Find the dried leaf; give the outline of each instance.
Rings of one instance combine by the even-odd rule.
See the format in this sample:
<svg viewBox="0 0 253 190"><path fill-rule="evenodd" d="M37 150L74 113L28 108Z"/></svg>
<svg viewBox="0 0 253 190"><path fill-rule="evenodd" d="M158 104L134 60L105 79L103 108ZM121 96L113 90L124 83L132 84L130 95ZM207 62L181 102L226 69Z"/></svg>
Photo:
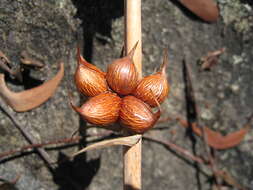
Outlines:
<svg viewBox="0 0 253 190"><path fill-rule="evenodd" d="M0 52L0 58L5 64L9 65L10 63L10 61L6 55L1 51Z"/></svg>
<svg viewBox="0 0 253 190"><path fill-rule="evenodd" d="M41 62L35 59L31 58L27 51L22 51L21 54L20 62L25 65L27 65L41 68L42 67L45 65Z"/></svg>
<svg viewBox="0 0 253 190"><path fill-rule="evenodd" d="M217 20L219 16L219 11L216 3L212 0L179 0L181 3L195 14L204 20L208 22L213 22L217 21Z"/></svg>
<svg viewBox="0 0 253 190"><path fill-rule="evenodd" d="M3 71L8 73L12 76L17 79L21 82L23 81L23 80L20 69L16 69L16 70L10 68L10 63L11 63L6 55L1 51L0 52L0 69L3 70Z"/></svg>
<svg viewBox="0 0 253 190"><path fill-rule="evenodd" d="M218 132L212 130L207 127L204 128L207 136L207 144L213 148L220 150L231 148L238 145L243 139L245 135L246 135L250 128L249 124L248 126L247 124L246 126L239 130L231 133L225 136L224 136ZM201 137L202 137L202 131L199 127L198 128L194 122L191 126L194 133ZM189 125L187 121L179 119L180 123L185 127L189 127Z"/></svg>
<svg viewBox="0 0 253 190"><path fill-rule="evenodd" d="M0 60L0 69L3 70L3 71L8 73L12 75L13 73L13 71L11 69L4 61Z"/></svg>
<svg viewBox="0 0 253 190"><path fill-rule="evenodd" d="M201 69L202 70L210 70L211 68L212 67L218 63L218 56L220 56L223 52L224 54L225 48L221 48L221 49L211 52L207 52L209 53L205 56L204 56L200 59Z"/></svg>
<svg viewBox="0 0 253 190"><path fill-rule="evenodd" d="M240 190L246 190L243 186L238 183L227 171L219 171L218 170L217 175L223 179L227 184L232 186Z"/></svg>
<svg viewBox="0 0 253 190"><path fill-rule="evenodd" d="M62 62L60 65L60 69L56 75L50 80L37 87L19 92L16 92L10 91L6 85L4 78L4 74L0 74L0 97L2 97L9 106L14 110L18 112L22 112L30 110L37 107L49 99L54 93L56 89L64 75L64 65Z"/></svg>
<svg viewBox="0 0 253 190"><path fill-rule="evenodd" d="M118 145L132 146L136 144L140 139L143 136L141 135L135 135L131 136L118 138L107 140L102 141L91 145L79 151L71 156L72 157L74 157L80 154L89 150L92 150L107 147Z"/></svg>
<svg viewBox="0 0 253 190"><path fill-rule="evenodd" d="M207 143L212 147L216 149L221 149L219 150L231 148L238 145L243 139L244 137L247 133L249 129L249 127L248 126L236 131L231 133L225 136L221 135L221 134L210 129L206 127L205 126L205 130L207 135ZM201 130L195 126L194 128L193 126L193 131L196 133L197 130ZM203 134L199 135L202 136L202 135Z"/></svg>

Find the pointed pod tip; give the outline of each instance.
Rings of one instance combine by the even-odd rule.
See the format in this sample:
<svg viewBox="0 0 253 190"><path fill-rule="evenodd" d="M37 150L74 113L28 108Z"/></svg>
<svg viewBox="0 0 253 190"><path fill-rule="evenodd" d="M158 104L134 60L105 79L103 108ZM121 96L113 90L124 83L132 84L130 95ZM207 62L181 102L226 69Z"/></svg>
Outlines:
<svg viewBox="0 0 253 190"><path fill-rule="evenodd" d="M72 108L72 109L78 113L80 113L80 108L74 105L73 100L73 96L71 92L69 90L68 92L69 104Z"/></svg>
<svg viewBox="0 0 253 190"><path fill-rule="evenodd" d="M78 64L81 64L86 65L88 63L81 54L81 51L79 46L77 46L77 58Z"/></svg>
<svg viewBox="0 0 253 190"><path fill-rule="evenodd" d="M163 62L161 66L160 71L163 73L161 74L166 74L166 70L168 63L169 65L168 56L168 48L165 48L163 52L164 52L163 55Z"/></svg>
<svg viewBox="0 0 253 190"><path fill-rule="evenodd" d="M125 45L123 44L120 55L121 58L124 57L125 53Z"/></svg>
<svg viewBox="0 0 253 190"><path fill-rule="evenodd" d="M130 59L133 59L133 57L139 42L139 39L135 44L134 46L127 55Z"/></svg>
<svg viewBox="0 0 253 190"><path fill-rule="evenodd" d="M81 55L80 51L80 47L78 45L77 47L77 53L76 57L77 56L78 63L79 65Z"/></svg>
<svg viewBox="0 0 253 190"><path fill-rule="evenodd" d="M72 101L70 101L70 105L74 111L75 111L80 114L81 112L80 113L80 108L74 105Z"/></svg>

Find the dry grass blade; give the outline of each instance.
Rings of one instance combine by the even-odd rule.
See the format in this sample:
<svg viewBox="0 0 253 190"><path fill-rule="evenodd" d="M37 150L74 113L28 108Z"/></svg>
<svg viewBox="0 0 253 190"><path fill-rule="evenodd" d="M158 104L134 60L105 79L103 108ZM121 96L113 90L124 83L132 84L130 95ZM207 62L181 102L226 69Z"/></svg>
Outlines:
<svg viewBox="0 0 253 190"><path fill-rule="evenodd" d="M134 145L139 141L142 136L143 135L135 135L131 136L118 138L107 140L102 141L91 145L79 151L71 156L72 157L74 157L80 154L89 150L99 149L100 148L109 147L117 145L121 145L130 146L130 147Z"/></svg>
<svg viewBox="0 0 253 190"><path fill-rule="evenodd" d="M36 141L32 135L21 125L20 125L18 120L8 111L0 105L0 110L13 122L14 126L15 127L19 130L26 140L31 144L36 144ZM37 148L37 150L39 154L43 159L46 163L49 169L52 170L53 170L51 163L55 163L54 162L50 157L49 154L44 150L46 149L41 148Z"/></svg>
<svg viewBox="0 0 253 190"><path fill-rule="evenodd" d="M219 11L216 3L212 0L179 0L181 3L195 14L204 20L208 22L213 22L217 21L217 20L219 16Z"/></svg>
<svg viewBox="0 0 253 190"><path fill-rule="evenodd" d="M22 112L30 110L39 106L50 98L54 93L56 89L64 75L64 65L62 62L60 65L60 69L58 72L52 79L37 87L19 92L14 92L8 89L5 82L3 74L0 74L0 97L2 97L7 104L14 110L18 112Z"/></svg>

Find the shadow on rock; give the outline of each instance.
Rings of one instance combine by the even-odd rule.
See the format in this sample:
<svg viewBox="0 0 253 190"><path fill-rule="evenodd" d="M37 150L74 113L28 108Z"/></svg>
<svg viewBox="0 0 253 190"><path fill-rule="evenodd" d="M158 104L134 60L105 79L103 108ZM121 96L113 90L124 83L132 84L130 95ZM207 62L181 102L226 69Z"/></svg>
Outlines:
<svg viewBox="0 0 253 190"><path fill-rule="evenodd" d="M83 56L87 61L92 62L93 52L93 43L95 38L103 45L109 42L111 38L112 24L113 20L122 16L123 16L124 1L112 0L108 1L100 0L93 1L95 0L71 0L77 9L75 17L81 19L81 36L78 35L78 43L82 44L81 40L83 40ZM58 163L60 163L53 173L55 183L59 185L59 190L66 190L75 189L82 190L88 187L100 167L100 158L92 160L87 161L86 154L79 155L75 157L73 161L68 160L68 157L61 152L58 157ZM85 147L87 144L85 136L86 136L86 123L80 117L79 128L79 134L83 137L80 143L79 148ZM83 102L84 100L82 96L80 96L80 102Z"/></svg>
<svg viewBox="0 0 253 190"><path fill-rule="evenodd" d="M124 190L140 190L140 188L136 188L131 185L125 185L124 188Z"/></svg>
<svg viewBox="0 0 253 190"><path fill-rule="evenodd" d="M42 84L43 84L43 80L36 79L30 76L30 69L24 69L23 73L22 71L23 83L24 87L26 90L29 89L36 87Z"/></svg>
<svg viewBox="0 0 253 190"><path fill-rule="evenodd" d="M15 85L19 85L20 87L20 85L24 86L24 89L27 90L38 86L42 84L43 84L44 81L39 79L37 79L31 76L30 73L31 73L30 69L24 68L23 67L23 71L20 73L21 81L16 78L11 77L8 73L6 76L6 81L7 81Z"/></svg>
<svg viewBox="0 0 253 190"><path fill-rule="evenodd" d="M253 6L253 1L251 0L241 0L241 3L251 5L249 6Z"/></svg>
<svg viewBox="0 0 253 190"><path fill-rule="evenodd" d="M113 20L120 17L124 15L124 1L114 0L107 1L101 0L84 0L86 1L80 0L72 0L73 4L77 7L77 12L76 17L80 19L82 23L84 46L83 48L84 56L87 61L91 61L93 52L93 41L95 36L98 41L104 44L108 43L108 39L111 39L112 24Z"/></svg>
<svg viewBox="0 0 253 190"><path fill-rule="evenodd" d="M100 158L88 161L85 160L82 155L78 156L77 155L73 161L68 160L68 158L65 154L61 153L59 153L58 158L58 163L60 163L56 169L55 168L53 176L54 178L54 182L59 185L59 190L68 190L72 189L77 190L82 190L89 186L93 178L96 174L100 166Z"/></svg>
<svg viewBox="0 0 253 190"><path fill-rule="evenodd" d="M182 71L184 83L185 85L185 90L184 88L185 96L186 108L187 120L190 124L190 126L187 130L186 134L190 139L192 143L192 150L195 156L197 154L197 150L196 148L197 142L193 133L191 125L195 122L198 123L198 118L197 107L195 99L195 96L193 88L191 72L189 67L184 58L183 60ZM195 166L196 171L197 189L199 190L203 189L202 188L200 180L200 168L198 164L199 163L194 163L194 168Z"/></svg>

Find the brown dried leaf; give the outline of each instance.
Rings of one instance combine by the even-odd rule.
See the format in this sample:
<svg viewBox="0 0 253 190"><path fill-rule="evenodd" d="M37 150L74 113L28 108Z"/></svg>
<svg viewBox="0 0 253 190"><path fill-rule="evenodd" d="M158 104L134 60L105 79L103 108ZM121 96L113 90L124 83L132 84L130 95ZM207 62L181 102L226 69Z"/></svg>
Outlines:
<svg viewBox="0 0 253 190"><path fill-rule="evenodd" d="M18 79L21 83L23 79L22 78L21 72L20 69L16 69L16 70L10 68L10 63L11 63L7 56L1 51L0 52L0 70L4 70L3 71L8 73L12 76L17 79Z"/></svg>
<svg viewBox="0 0 253 190"><path fill-rule="evenodd" d="M3 70L3 71L8 73L12 75L13 73L13 71L11 69L4 61L0 60L0 69Z"/></svg>
<svg viewBox="0 0 253 190"><path fill-rule="evenodd" d="M9 65L10 63L10 61L6 55L1 51L0 52L0 58L5 64Z"/></svg>
<svg viewBox="0 0 253 190"><path fill-rule="evenodd" d="M32 66L42 68L40 67L44 67L44 64L38 60L31 58L31 56L29 55L27 51L22 51L20 57L21 55L20 61L22 64Z"/></svg>
<svg viewBox="0 0 253 190"><path fill-rule="evenodd" d="M245 135L246 135L250 128L249 124L248 126L247 124L246 126L239 130L231 133L225 136L224 136L218 132L212 130L205 126L205 132L207 136L207 141L208 145L215 149L220 150L231 148L238 145L243 139ZM197 126L194 122L191 126L194 133L201 137L203 136L201 128L197 127ZM185 127L189 127L189 125L187 121L179 119L180 123Z"/></svg>
<svg viewBox="0 0 253 190"><path fill-rule="evenodd" d="M205 56L203 56L200 60L201 64L200 62L201 66L201 70L210 70L211 68L212 67L218 63L218 56L220 56L223 52L224 54L225 48L221 48L221 49L211 52L207 52L209 53Z"/></svg>
<svg viewBox="0 0 253 190"><path fill-rule="evenodd" d="M217 21L217 20L219 16L219 11L216 3L212 0L179 0L181 3L195 14L204 20L208 22L213 22Z"/></svg>
<svg viewBox="0 0 253 190"><path fill-rule="evenodd" d="M56 89L64 75L64 64L60 62L60 69L56 75L50 80L37 87L19 92L16 92L10 91L6 85L4 78L4 74L0 74L0 97L2 97L9 106L14 110L18 112L22 112L30 110L39 106L50 98L54 93Z"/></svg>
<svg viewBox="0 0 253 190"><path fill-rule="evenodd" d="M246 190L243 186L238 183L227 171L218 171L216 174L224 180L227 184L232 186L240 190Z"/></svg>

